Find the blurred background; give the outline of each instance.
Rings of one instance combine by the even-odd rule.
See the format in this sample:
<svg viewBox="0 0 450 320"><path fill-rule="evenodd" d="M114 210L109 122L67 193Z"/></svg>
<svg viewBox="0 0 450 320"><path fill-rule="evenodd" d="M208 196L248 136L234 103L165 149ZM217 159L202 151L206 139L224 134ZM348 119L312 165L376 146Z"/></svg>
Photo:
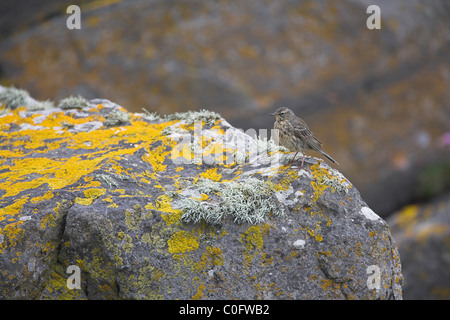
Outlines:
<svg viewBox="0 0 450 320"><path fill-rule="evenodd" d="M323 0L319 1L291 0L202 1L198 0L145 1L119 0L75 1L47 0L0 0L0 84L26 89L36 99L57 101L67 96L80 94L89 99L106 98L119 104L132 112L141 112L142 107L163 114L204 108L220 112L235 128L272 128L274 119L266 115L281 106L288 106L305 120L323 143L325 148L341 165L337 168L350 180L373 210L388 221L399 247L404 276L404 299L450 299L450 0ZM68 30L66 9L71 3L81 7L81 30ZM381 30L370 30L366 28L367 7L374 4L381 8Z"/></svg>

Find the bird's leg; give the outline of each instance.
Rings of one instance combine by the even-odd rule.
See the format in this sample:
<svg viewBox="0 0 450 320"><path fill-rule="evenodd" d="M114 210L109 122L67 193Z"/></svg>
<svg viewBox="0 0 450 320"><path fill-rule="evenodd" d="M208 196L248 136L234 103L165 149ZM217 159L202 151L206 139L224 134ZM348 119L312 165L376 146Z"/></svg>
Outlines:
<svg viewBox="0 0 450 320"><path fill-rule="evenodd" d="M304 153L301 165L302 170L303 169L304 159L305 159L305 155Z"/></svg>
<svg viewBox="0 0 450 320"><path fill-rule="evenodd" d="M292 164L293 163L295 158L298 153L297 151L296 153L289 163L287 164Z"/></svg>

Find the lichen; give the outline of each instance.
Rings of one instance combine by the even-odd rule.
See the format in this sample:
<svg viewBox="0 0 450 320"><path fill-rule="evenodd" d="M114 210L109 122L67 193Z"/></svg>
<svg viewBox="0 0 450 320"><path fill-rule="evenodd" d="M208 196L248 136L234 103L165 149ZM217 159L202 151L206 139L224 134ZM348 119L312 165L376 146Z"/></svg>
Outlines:
<svg viewBox="0 0 450 320"><path fill-rule="evenodd" d="M83 97L79 95L78 97L72 96L68 97L61 100L60 101L58 106L62 109L80 109L85 107L89 105L89 102Z"/></svg>
<svg viewBox="0 0 450 320"><path fill-rule="evenodd" d="M262 251L264 242L264 238L268 233L270 229L270 225L266 223L267 224L257 226L251 225L247 230L247 231L241 234L241 241L243 244L245 249L244 253L245 267L246 271L251 264L253 260L257 254L262 254Z"/></svg>
<svg viewBox="0 0 450 320"><path fill-rule="evenodd" d="M225 181L221 182L209 180L199 180L191 189L207 196L199 199L194 197L183 197L181 194L182 199L179 203L180 209L184 212L180 219L185 223L197 223L203 220L207 223L215 225L220 224L223 219L229 216L238 224L244 223L257 224L264 222L267 216L271 213L275 215L284 215L284 210L277 205L272 195L272 185L270 182L261 180L254 178L250 178L245 181L240 182L232 181Z"/></svg>
<svg viewBox="0 0 450 320"><path fill-rule="evenodd" d="M87 206L92 204L93 201L102 195L106 193L106 189L99 189L91 188L93 189L88 189L83 191L85 198L78 197L75 199L75 203L76 203Z"/></svg>
<svg viewBox="0 0 450 320"><path fill-rule="evenodd" d="M125 124L129 122L130 116L126 111L118 110L114 110L107 116L106 120L105 125L109 127L117 126Z"/></svg>
<svg viewBox="0 0 450 320"><path fill-rule="evenodd" d="M27 108L27 110L32 111L36 111L47 110L55 108L54 102L50 100L47 100L43 101L37 101L34 103L30 104Z"/></svg>
<svg viewBox="0 0 450 320"><path fill-rule="evenodd" d="M141 221L143 217L144 210L138 205L137 205L132 209L126 209L125 212L125 223L129 230L134 231L138 229Z"/></svg>
<svg viewBox="0 0 450 320"><path fill-rule="evenodd" d="M29 94L26 90L20 89L18 89L14 87L8 87L10 88L6 88L2 91L0 91L0 102L6 105L6 107L10 108L11 109L15 109L21 106L25 106L27 102L30 98Z"/></svg>
<svg viewBox="0 0 450 320"><path fill-rule="evenodd" d="M174 233L167 242L168 246L168 251L173 254L189 252L190 251L194 251L198 249L198 237L194 236L188 231L179 231Z"/></svg>
<svg viewBox="0 0 450 320"><path fill-rule="evenodd" d="M222 254L222 250L218 247L215 247L207 246L205 251L202 255L201 259L199 262L195 263L195 269L197 270L201 270L206 271L204 270L210 269L216 266L222 266L224 262L224 258Z"/></svg>
<svg viewBox="0 0 450 320"><path fill-rule="evenodd" d="M204 122L205 125L210 126L214 125L216 121L222 119L221 115L215 112L203 109L199 111L193 111L183 112L179 113L179 112L172 114L164 116L162 120L166 121L181 120L185 121L189 125L193 125L196 121L200 122Z"/></svg>
<svg viewBox="0 0 450 320"><path fill-rule="evenodd" d="M332 192L335 192L347 194L348 190L351 186L349 182L340 174L335 174L329 169L320 166L320 163L311 165L311 171L314 178L315 179L310 182L314 190L314 195L312 200L316 202L327 188L331 188Z"/></svg>

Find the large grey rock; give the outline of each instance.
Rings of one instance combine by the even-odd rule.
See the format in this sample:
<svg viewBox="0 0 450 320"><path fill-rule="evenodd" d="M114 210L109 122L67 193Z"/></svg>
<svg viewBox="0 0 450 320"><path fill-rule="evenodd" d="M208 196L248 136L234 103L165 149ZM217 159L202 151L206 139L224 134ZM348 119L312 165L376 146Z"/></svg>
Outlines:
<svg viewBox="0 0 450 320"><path fill-rule="evenodd" d="M0 117L2 156L0 164L0 297L4 299L20 298L35 299L381 299L402 299L402 275L397 247L386 223L369 208L353 185L343 176L320 159L307 157L303 171L296 165L282 165L286 158L272 142L255 139L234 128L216 114L207 111L176 114L162 118L155 115L129 114L107 100L91 100L89 105L31 111L23 107L4 111ZM80 289L70 289L70 283L76 285L76 270L80 271ZM262 152L269 145L270 153Z"/></svg>

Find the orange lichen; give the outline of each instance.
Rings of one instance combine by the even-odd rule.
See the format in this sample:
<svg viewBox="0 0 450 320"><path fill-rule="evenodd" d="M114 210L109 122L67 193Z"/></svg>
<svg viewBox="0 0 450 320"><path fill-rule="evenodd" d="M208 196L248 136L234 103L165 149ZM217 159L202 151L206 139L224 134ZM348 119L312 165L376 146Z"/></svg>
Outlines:
<svg viewBox="0 0 450 320"><path fill-rule="evenodd" d="M161 139L160 132L172 122L151 125L142 121L133 121L131 126L124 126L119 129L111 128L96 130L95 134L91 132L71 132L60 127L61 123L66 122L74 125L94 121L100 121L103 117L94 115L83 118L74 118L62 112L56 112L45 117L38 125L44 128L40 130L19 130L0 135L0 146L13 144L17 148L22 147L22 151L2 151L1 155L11 159L12 165L6 165L4 161L0 161L0 189L5 191L2 198L15 196L22 191L32 189L45 184L52 190L59 189L76 182L81 178L98 169L104 159L115 159L125 155L132 154L140 148L147 148L148 154L143 159L150 163L155 171L165 170L164 157L171 151L167 146L172 144L170 140ZM22 119L18 113L25 110L19 107L10 114L0 118L0 125L5 132L13 120L18 124L29 124L36 125L33 121L38 115ZM61 148L64 143L66 148L80 150L77 154L67 158L62 157L48 158L44 157L22 158L31 153L43 153L54 149ZM163 144L152 150L147 147L157 139L163 140ZM119 148L119 143L123 141L127 143ZM27 177L34 175L33 180Z"/></svg>

